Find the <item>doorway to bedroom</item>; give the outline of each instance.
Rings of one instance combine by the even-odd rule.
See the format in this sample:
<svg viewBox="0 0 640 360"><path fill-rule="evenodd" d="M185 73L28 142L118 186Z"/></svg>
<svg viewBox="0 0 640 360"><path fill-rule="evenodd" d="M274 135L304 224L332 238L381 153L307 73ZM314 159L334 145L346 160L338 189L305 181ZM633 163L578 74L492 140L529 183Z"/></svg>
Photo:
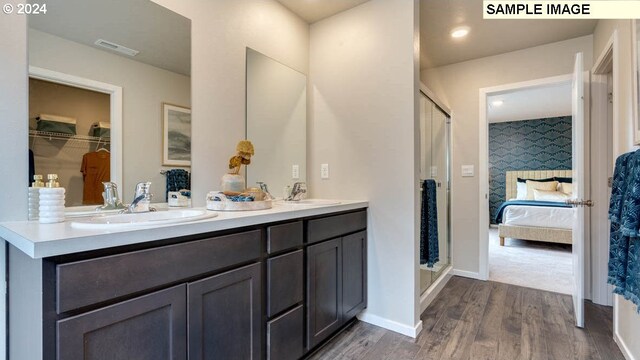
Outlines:
<svg viewBox="0 0 640 360"><path fill-rule="evenodd" d="M545 81L539 86L516 88L488 94L486 98L489 159L488 163L489 191L489 255L488 260L489 280L567 294L571 294L573 289L572 229L574 212L571 207L564 202L572 197L572 85L570 75Z"/></svg>

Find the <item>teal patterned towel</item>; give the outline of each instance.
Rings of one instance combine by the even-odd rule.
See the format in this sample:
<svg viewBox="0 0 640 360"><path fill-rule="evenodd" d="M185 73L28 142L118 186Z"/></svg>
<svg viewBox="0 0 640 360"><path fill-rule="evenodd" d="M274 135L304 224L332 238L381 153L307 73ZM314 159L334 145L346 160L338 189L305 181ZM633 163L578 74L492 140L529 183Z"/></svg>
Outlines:
<svg viewBox="0 0 640 360"><path fill-rule="evenodd" d="M608 283L614 285L614 293L621 295L626 299L633 302L637 306L637 310L640 314L640 183L640 149L638 151L621 155L616 161L612 183L612 187L609 210L609 219L611 220Z"/></svg>
<svg viewBox="0 0 640 360"><path fill-rule="evenodd" d="M423 181L422 188L421 223L420 242L420 264L426 264L428 268L432 266L439 261L438 223L436 190L437 185L434 179L429 179Z"/></svg>

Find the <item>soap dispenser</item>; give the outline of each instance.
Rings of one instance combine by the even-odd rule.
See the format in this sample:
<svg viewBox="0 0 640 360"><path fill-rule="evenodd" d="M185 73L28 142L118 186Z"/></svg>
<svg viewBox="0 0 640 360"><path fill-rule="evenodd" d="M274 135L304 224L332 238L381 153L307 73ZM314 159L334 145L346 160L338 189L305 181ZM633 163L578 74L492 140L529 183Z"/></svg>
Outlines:
<svg viewBox="0 0 640 360"><path fill-rule="evenodd" d="M42 175L33 175L33 181L31 187L29 187L28 192L28 220L37 220L39 215L39 192L40 188L44 187L44 182L42 181L43 177Z"/></svg>
<svg viewBox="0 0 640 360"><path fill-rule="evenodd" d="M39 223L46 224L64 222L65 218L65 213L64 209L65 203L65 189L60 186L57 174L47 174L47 182L45 187L39 189Z"/></svg>

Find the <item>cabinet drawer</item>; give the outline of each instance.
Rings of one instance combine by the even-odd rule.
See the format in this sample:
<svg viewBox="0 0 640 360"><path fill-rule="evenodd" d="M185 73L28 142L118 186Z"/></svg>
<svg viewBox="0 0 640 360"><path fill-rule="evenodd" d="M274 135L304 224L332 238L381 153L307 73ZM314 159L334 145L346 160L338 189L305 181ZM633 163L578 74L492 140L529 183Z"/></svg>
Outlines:
<svg viewBox="0 0 640 360"><path fill-rule="evenodd" d="M358 212L350 213L322 218L308 221L307 232L308 243L312 243L337 237L349 233L365 229L367 225L367 211L360 211Z"/></svg>
<svg viewBox="0 0 640 360"><path fill-rule="evenodd" d="M186 302L186 287L185 284L156 292L63 320L57 322L57 360L74 359L98 360L117 359L137 359L144 360L167 359L187 359Z"/></svg>
<svg viewBox="0 0 640 360"><path fill-rule="evenodd" d="M303 316L304 314L302 305L297 307L277 318L267 323L267 359L272 360L296 360L303 356L303 337L304 331L303 326Z"/></svg>
<svg viewBox="0 0 640 360"><path fill-rule="evenodd" d="M57 283L57 312L61 313L168 284L258 258L260 254L260 246L261 234L260 230L246 232L154 248L81 261L57 265L56 269Z"/></svg>
<svg viewBox="0 0 640 360"><path fill-rule="evenodd" d="M287 254L268 259L267 262L267 276L268 280L267 299L267 316L271 317L303 300L303 251L299 250L292 253Z"/></svg>
<svg viewBox="0 0 640 360"><path fill-rule="evenodd" d="M303 241L303 224L301 220L297 222L267 227L267 250L269 254L275 253L302 245Z"/></svg>

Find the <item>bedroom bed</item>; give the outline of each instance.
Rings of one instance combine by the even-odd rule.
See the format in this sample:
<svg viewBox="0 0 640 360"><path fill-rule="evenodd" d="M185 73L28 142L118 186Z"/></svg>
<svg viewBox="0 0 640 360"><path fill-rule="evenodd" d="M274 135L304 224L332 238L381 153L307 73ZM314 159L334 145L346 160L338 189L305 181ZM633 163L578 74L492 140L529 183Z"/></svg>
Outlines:
<svg viewBox="0 0 640 360"><path fill-rule="evenodd" d="M573 209L561 200L544 201L522 198L522 194L518 194L518 178L534 180L551 179L563 179L563 184L570 183L572 170L549 170L539 171L506 171L506 201L498 210L496 217L499 228L500 245L504 246L505 238L513 238L527 240L567 244L572 244Z"/></svg>

